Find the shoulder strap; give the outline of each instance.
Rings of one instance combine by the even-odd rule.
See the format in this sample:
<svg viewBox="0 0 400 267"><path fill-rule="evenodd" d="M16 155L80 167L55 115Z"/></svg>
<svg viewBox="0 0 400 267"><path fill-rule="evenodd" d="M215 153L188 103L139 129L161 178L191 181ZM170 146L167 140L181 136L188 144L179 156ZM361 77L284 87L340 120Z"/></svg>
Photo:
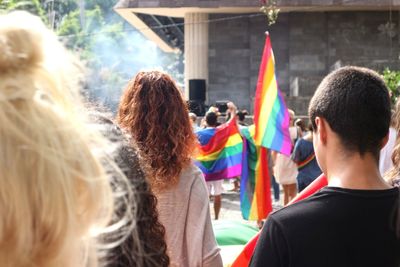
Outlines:
<svg viewBox="0 0 400 267"><path fill-rule="evenodd" d="M315 157L315 153L313 151L313 153L308 156L308 157L301 161L297 163L297 165L298 169L302 169L308 165Z"/></svg>

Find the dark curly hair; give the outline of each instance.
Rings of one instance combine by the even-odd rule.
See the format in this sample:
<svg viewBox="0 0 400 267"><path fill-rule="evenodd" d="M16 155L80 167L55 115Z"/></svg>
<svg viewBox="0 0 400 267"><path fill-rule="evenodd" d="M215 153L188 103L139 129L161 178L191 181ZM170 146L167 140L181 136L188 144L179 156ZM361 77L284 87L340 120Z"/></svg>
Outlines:
<svg viewBox="0 0 400 267"><path fill-rule="evenodd" d="M158 221L157 199L151 190L140 165L140 160L135 148L131 146L130 142L123 135L121 130L116 126L105 116L98 114L92 114L93 120L100 126L103 133L112 143L115 147L112 153L112 158L128 179L130 185L133 193L130 199L133 205L130 206L134 227L129 235L125 238L123 242L109 251L106 256L105 262L111 267L133 267L137 266L144 267L168 267L170 262L167 253L167 246L165 240L165 227ZM126 206L121 205L116 207L116 217L119 217L126 213ZM114 187L119 185L113 185ZM117 220L118 218L112 219Z"/></svg>
<svg viewBox="0 0 400 267"><path fill-rule="evenodd" d="M151 71L147 72L139 72L133 80L128 85L122 97L120 102L117 120L120 126L131 135L133 140L136 144L143 159L149 166L147 170L152 188L156 191L162 191L176 185L178 181L181 171L190 164L196 145L196 138L193 132L188 113L187 105L183 99L180 91L170 76L159 71Z"/></svg>

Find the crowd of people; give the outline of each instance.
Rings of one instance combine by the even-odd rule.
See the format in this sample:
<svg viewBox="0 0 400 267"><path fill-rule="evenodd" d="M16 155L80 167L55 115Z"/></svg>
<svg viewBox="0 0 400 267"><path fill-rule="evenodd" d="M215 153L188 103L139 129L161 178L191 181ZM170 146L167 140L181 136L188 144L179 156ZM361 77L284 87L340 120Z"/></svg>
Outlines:
<svg viewBox="0 0 400 267"><path fill-rule="evenodd" d="M313 137L313 131L309 127L305 127L305 120L298 118L295 123L295 114L293 110L288 110L290 118L289 132L292 145L292 153L290 156L270 150L268 163L270 171L271 186L274 194L274 201L280 202L280 186L282 186L284 195L283 204L285 205L291 201L300 192L318 177L322 173L317 162L314 151L312 139ZM217 127L224 123L229 123L231 118L236 117L237 121L237 125L240 131L252 124L252 117L245 117L248 114L246 110L237 110L236 105L229 101L226 116L222 116L217 107L212 106L201 121L197 124L197 116L193 113L188 113L192 121L193 128L201 144L203 139L207 140L210 136L210 132L203 130ZM209 189L209 195L214 197L214 207L215 219L218 219L219 213L221 206L221 195L224 191L223 184L223 179L219 180L207 182ZM234 186L232 191L239 191L240 177L236 177L233 181Z"/></svg>
<svg viewBox="0 0 400 267"><path fill-rule="evenodd" d="M209 207L209 194L219 195L220 184L206 184L202 173L193 163L197 140L188 109L180 90L170 76L160 71L139 72L129 83L122 96L116 120L85 105L79 93L79 87L82 82L82 66L76 58L65 50L53 32L46 28L39 18L24 12L0 15L0 167L2 185L0 189L0 265L14 267L43 266L203 266L222 267L222 259L213 232ZM250 266L400 266L399 220L399 191L395 186L400 184L400 139L397 139L393 153L393 166L385 181L378 170L379 153L388 141L391 114L388 90L380 77L368 69L348 67L335 71L322 81L310 104L311 129L305 134L305 129L295 126L293 112L290 132L293 143L292 157L275 154L275 178L283 185L286 203L294 196L297 186L300 190L312 180L310 173L318 176L317 166L328 176L329 186L309 199L274 213L268 217ZM217 110L210 110L205 119L206 127L217 127ZM400 112L398 106L393 125L396 134L400 131ZM228 107L232 118L237 115L244 125L243 115L237 114L234 105ZM281 172L289 172L285 164L291 164L290 176ZM221 208L216 197L214 208Z"/></svg>

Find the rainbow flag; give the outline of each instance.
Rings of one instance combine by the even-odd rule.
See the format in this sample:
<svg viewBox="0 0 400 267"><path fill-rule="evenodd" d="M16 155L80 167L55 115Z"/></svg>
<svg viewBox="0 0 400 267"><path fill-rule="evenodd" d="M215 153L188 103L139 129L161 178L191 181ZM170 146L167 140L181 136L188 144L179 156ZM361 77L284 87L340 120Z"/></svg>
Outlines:
<svg viewBox="0 0 400 267"><path fill-rule="evenodd" d="M242 129L242 134L245 138L245 148L247 156L246 160L244 160L243 169L241 180L241 188L240 192L241 208L243 218L247 220L258 220L265 219L272 210L270 183L270 177L268 159L268 151L265 147L256 146L254 140L255 126L253 125L249 127Z"/></svg>
<svg viewBox="0 0 400 267"><path fill-rule="evenodd" d="M269 35L268 33L267 35L261 63L256 91L255 100L254 120L256 125L255 140L255 144L274 150L283 154L290 155L292 145L291 142L289 132L289 114L282 95L278 88L278 86L275 74L274 57Z"/></svg>
<svg viewBox="0 0 400 267"><path fill-rule="evenodd" d="M200 144L198 156L196 158L195 164L201 169L205 177L206 181L210 181L238 177L242 174L243 148L243 142L236 123L236 119L232 119L229 123L226 123L216 128L207 128L196 132Z"/></svg>

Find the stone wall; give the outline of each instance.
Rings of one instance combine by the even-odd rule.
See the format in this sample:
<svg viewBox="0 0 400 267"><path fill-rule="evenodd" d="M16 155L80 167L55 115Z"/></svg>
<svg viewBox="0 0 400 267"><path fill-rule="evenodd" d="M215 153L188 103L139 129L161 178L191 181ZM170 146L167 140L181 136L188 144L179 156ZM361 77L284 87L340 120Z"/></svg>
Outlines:
<svg viewBox="0 0 400 267"><path fill-rule="evenodd" d="M289 107L294 109L299 115L305 115L309 99L324 76L332 70L345 65L355 65L368 67L380 71L386 67L399 70L399 47L400 41L399 12L392 12L391 17L389 12L295 12L293 13L281 13L275 25L268 27L263 16L211 23L209 27L209 75L208 96L209 104L219 100L232 100L241 108L252 110L252 106L260 61L265 38L264 31L269 30L276 61L276 73L280 89L287 95L286 100ZM210 15L211 19L230 15ZM392 30L384 25L392 22Z"/></svg>
<svg viewBox="0 0 400 267"><path fill-rule="evenodd" d="M256 7L260 6L260 0L120 0L117 5L116 8L127 7L133 8L138 7L239 7L243 6L248 7ZM379 7L396 6L400 5L400 0L355 0L351 1L347 0L278 0L277 3L279 7L326 7L330 8L335 7L374 7Z"/></svg>

